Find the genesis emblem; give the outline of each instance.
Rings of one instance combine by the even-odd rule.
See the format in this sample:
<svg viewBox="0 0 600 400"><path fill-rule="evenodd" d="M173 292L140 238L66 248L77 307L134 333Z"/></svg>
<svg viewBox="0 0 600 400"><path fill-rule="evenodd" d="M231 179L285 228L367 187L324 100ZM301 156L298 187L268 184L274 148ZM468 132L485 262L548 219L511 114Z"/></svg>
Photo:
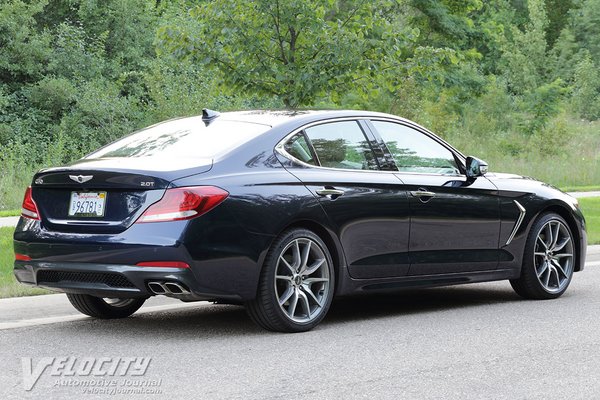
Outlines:
<svg viewBox="0 0 600 400"><path fill-rule="evenodd" d="M93 177L93 175L86 176L80 175L77 176L73 175L69 175L69 178L74 181L80 183L84 183L92 179Z"/></svg>

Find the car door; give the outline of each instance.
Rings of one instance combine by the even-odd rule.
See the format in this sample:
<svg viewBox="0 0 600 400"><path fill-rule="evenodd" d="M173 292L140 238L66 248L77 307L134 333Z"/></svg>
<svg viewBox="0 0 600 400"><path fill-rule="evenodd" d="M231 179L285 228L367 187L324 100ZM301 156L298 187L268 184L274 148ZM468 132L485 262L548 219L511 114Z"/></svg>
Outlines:
<svg viewBox="0 0 600 400"><path fill-rule="evenodd" d="M355 120L339 120L309 125L295 134L281 147L288 157L298 161L297 165L287 167L319 200L341 241L350 275L354 278L396 277L406 275L409 268L408 250L409 236L409 206L407 194L393 172L380 171L377 153L373 153L373 138L367 135L360 122Z"/></svg>
<svg viewBox="0 0 600 400"><path fill-rule="evenodd" d="M408 193L411 217L410 229L409 252L411 263L408 275L422 275L491 270L497 268L500 255L499 245L500 222L499 199L497 188L486 178L468 179L465 173L462 157L439 139L412 125L388 120L372 120L369 125L384 143L397 168L396 177L403 182Z"/></svg>

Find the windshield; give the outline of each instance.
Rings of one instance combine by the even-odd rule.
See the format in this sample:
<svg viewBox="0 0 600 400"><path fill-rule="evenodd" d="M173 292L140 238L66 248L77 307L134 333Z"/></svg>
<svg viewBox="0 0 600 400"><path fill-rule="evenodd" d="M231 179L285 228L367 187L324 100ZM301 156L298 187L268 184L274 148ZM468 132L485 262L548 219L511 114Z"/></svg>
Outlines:
<svg viewBox="0 0 600 400"><path fill-rule="evenodd" d="M172 157L183 158L207 159L226 153L268 130L271 126L245 122L221 120L216 120L206 126L200 116L169 121L148 127L104 147L84 158L87 159L144 157L151 158L155 157L166 158Z"/></svg>

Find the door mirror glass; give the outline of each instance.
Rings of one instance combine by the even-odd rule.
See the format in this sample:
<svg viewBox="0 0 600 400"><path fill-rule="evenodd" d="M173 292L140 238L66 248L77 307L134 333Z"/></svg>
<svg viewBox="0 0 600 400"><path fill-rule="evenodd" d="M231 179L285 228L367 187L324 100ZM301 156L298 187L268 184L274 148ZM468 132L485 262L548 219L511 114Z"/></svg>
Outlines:
<svg viewBox="0 0 600 400"><path fill-rule="evenodd" d="M466 173L468 178L474 179L480 176L485 175L488 171L488 164L484 161L474 157L469 156L466 160Z"/></svg>

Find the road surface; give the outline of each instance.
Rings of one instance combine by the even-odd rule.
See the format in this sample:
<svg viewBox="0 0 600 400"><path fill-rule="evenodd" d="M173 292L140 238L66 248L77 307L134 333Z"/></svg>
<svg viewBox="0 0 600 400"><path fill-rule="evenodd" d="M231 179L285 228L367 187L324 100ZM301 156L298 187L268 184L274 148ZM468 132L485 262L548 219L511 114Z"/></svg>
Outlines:
<svg viewBox="0 0 600 400"><path fill-rule="evenodd" d="M600 313L600 250L594 246L590 251L586 270L576 274L570 288L561 299L550 301L524 301L515 295L507 282L499 282L403 292L394 296L363 297L336 301L324 322L315 331L299 334L268 333L253 325L241 307L200 303L190 304L154 299L137 314L125 320L102 321L75 315L61 294L36 298L0 300L0 399L47 398L234 399L590 399L600 397ZM129 356L148 361L143 376L130 375L133 369L107 376L106 368L85 375L87 362L120 366ZM40 377L28 392L25 387L36 374ZM113 383L113 388L104 389L97 385ZM112 389L117 393L112 396L101 391Z"/></svg>

